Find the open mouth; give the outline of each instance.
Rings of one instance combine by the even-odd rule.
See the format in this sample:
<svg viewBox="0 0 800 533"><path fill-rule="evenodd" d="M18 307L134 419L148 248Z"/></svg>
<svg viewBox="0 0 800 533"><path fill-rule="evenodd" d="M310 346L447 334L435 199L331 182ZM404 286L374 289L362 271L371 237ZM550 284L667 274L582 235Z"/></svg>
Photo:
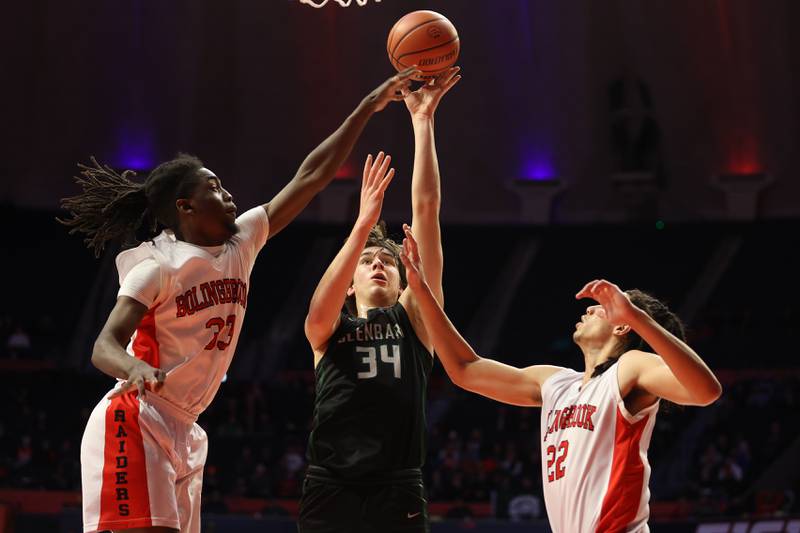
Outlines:
<svg viewBox="0 0 800 533"><path fill-rule="evenodd" d="M374 281L379 281L383 283L387 283L388 280L386 279L385 275L381 274L375 274L370 278Z"/></svg>

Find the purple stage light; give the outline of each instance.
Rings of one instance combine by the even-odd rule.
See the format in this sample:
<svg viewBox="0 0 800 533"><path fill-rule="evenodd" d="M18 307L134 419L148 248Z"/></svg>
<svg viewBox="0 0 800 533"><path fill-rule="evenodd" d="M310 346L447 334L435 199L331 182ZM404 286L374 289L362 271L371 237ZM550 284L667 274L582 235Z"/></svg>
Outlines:
<svg viewBox="0 0 800 533"><path fill-rule="evenodd" d="M152 138L146 133L123 128L119 133L115 161L116 167L121 168L142 171L148 171L155 167L156 162L154 155L153 142Z"/></svg>
<svg viewBox="0 0 800 533"><path fill-rule="evenodd" d="M556 179L557 175L549 158L540 154L538 155L528 156L524 159L522 168L521 179L529 181L550 181Z"/></svg>

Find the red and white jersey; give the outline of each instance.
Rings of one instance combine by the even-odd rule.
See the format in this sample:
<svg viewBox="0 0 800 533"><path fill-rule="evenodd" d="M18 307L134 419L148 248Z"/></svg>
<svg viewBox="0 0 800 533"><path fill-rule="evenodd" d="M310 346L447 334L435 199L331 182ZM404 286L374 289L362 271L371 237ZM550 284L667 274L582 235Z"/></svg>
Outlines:
<svg viewBox="0 0 800 533"><path fill-rule="evenodd" d="M618 385L618 364L614 364L601 375L592 379L582 387L583 374L569 369L559 371L546 380L542 386L541 442L544 497L550 523L554 533L634 532L648 532L650 468L647 453L658 409L658 402L633 416L626 410Z"/></svg>
<svg viewBox="0 0 800 533"><path fill-rule="evenodd" d="M167 379L157 395L196 418L212 401L229 366L238 340L246 309L250 275L256 256L267 240L269 224L265 209L260 206L243 213L236 221L240 231L221 246L204 247L177 240L172 232L166 230L152 240L119 254L116 259L120 282L119 296L128 296L146 305L148 309L126 349L130 354L166 371Z"/></svg>

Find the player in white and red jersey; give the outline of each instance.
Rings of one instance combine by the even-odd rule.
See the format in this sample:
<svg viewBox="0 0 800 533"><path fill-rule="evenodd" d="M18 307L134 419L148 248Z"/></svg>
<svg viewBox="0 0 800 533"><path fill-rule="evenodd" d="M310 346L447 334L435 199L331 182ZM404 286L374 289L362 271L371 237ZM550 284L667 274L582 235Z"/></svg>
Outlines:
<svg viewBox="0 0 800 533"><path fill-rule="evenodd" d="M637 289L625 292L606 280L595 280L587 284L575 297L593 299L599 304L590 306L575 327L573 338L585 357L585 370L581 372L555 366L536 365L521 369L478 356L459 334L436 301L425 279L413 234L407 227L402 259L406 267L407 278L438 355L451 379L463 388L511 405L542 407L541 422L542 471L545 502L553 533L626 532L647 532L650 467L646 456L660 399L684 405L708 405L719 397L722 387L706 364L683 340L683 328L678 318L662 303Z"/></svg>
<svg viewBox="0 0 800 533"><path fill-rule="evenodd" d="M168 532L195 533L200 531L200 499L207 446L206 434L195 421L215 396L233 355L246 309L250 273L257 255L268 239L283 229L332 178L351 150L370 116L392 101L401 101L415 69L410 68L387 80L368 95L338 129L306 158L295 176L270 202L249 210L237 218L235 204L218 177L193 156L182 155L153 169L143 184L131 181L129 171L120 175L94 161L94 167L82 166L84 177L76 179L85 192L63 202L73 217L63 223L87 235L86 241L98 254L108 240L131 237L138 231L163 226L164 230L152 239L117 256L120 285L117 302L93 347L92 362L98 369L120 380L114 390L97 405L88 421L81 446L84 531Z"/></svg>

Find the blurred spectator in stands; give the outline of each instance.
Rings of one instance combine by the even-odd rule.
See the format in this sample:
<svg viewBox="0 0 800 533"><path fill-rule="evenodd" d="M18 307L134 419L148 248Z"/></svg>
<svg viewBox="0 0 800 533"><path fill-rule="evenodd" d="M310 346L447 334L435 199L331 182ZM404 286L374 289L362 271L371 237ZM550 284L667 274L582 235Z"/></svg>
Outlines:
<svg viewBox="0 0 800 533"><path fill-rule="evenodd" d="M445 518L452 520L459 520L463 522L467 528L471 528L473 523L474 515L471 509L461 498L454 499L454 501L452 506L445 512Z"/></svg>
<svg viewBox="0 0 800 533"><path fill-rule="evenodd" d="M17 325L6 341L6 348L10 357L15 358L23 358L30 355L31 347L31 340L29 336L20 325Z"/></svg>
<svg viewBox="0 0 800 533"><path fill-rule="evenodd" d="M292 442L287 448L280 460L280 475L277 486L276 493L277 497L299 497L301 490L301 480L304 474L305 466L305 462L302 445L296 442Z"/></svg>
<svg viewBox="0 0 800 533"><path fill-rule="evenodd" d="M511 482L510 478L504 471L498 470L493 480L493 488L490 495L493 512L495 518L504 519L508 518L509 505L513 496L511 486Z"/></svg>
<svg viewBox="0 0 800 533"><path fill-rule="evenodd" d="M222 492L218 489L214 489L209 491L204 491L202 498L202 510L203 514L209 513L210 514L228 514L228 509L223 497Z"/></svg>
<svg viewBox="0 0 800 533"><path fill-rule="evenodd" d="M459 469L461 457L461 441L459 437L458 432L453 430L448 433L448 438L444 448L439 452L438 459L438 464L443 468L447 470L454 470Z"/></svg>
<svg viewBox="0 0 800 533"><path fill-rule="evenodd" d="M267 466L263 463L259 462L254 469L252 474L249 479L249 485L248 496L258 498L269 498L272 494L272 490L271 486L272 482Z"/></svg>
<svg viewBox="0 0 800 533"><path fill-rule="evenodd" d="M528 477L522 477L521 486L519 493L513 497L509 503L509 516L512 521L521 521L537 519L541 516L542 510L542 499L536 494L536 490L532 479Z"/></svg>
<svg viewBox="0 0 800 533"><path fill-rule="evenodd" d="M717 480L724 493L731 495L737 494L741 489L741 484L744 477L744 473L742 469L736 462L733 455L728 455L722 463L717 474Z"/></svg>

